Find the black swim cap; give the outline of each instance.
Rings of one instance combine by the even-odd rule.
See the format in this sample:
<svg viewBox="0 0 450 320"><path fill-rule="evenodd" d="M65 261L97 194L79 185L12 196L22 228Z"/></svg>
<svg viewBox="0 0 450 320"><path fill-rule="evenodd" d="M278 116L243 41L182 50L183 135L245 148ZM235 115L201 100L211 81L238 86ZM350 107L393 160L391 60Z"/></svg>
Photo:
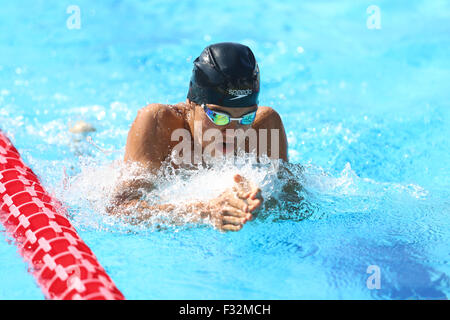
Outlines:
<svg viewBox="0 0 450 320"><path fill-rule="evenodd" d="M190 100L198 104L212 104L229 107L246 107L258 104L259 86L259 68L254 56L249 47L236 43L225 42L211 45L205 48L199 57L195 59L189 90L187 97Z"/></svg>

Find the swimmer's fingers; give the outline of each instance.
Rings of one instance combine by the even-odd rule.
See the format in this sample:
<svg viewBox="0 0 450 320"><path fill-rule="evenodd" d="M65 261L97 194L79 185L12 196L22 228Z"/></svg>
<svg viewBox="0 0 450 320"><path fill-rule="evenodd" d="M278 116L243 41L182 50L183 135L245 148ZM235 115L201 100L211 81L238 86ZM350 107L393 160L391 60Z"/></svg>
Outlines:
<svg viewBox="0 0 450 320"><path fill-rule="evenodd" d="M238 209L234 207L229 206L225 206L222 212L224 214L222 215L232 216L240 218L245 218L249 219L251 216L251 214Z"/></svg>
<svg viewBox="0 0 450 320"><path fill-rule="evenodd" d="M261 199L249 199L247 200L248 204L249 211L253 213L255 210L261 206L263 200Z"/></svg>
<svg viewBox="0 0 450 320"><path fill-rule="evenodd" d="M252 188L248 199L247 202L249 205L249 209L251 212L260 206L264 200L262 196L262 192L260 188L258 187L253 183L250 184L252 184L251 188Z"/></svg>
<svg viewBox="0 0 450 320"><path fill-rule="evenodd" d="M246 191L243 190L235 186L234 185L233 190L238 198L242 199L246 199L250 196L250 192Z"/></svg>
<svg viewBox="0 0 450 320"><path fill-rule="evenodd" d="M245 218L241 218L230 216L224 216L223 215L222 220L223 225L229 225L227 224L236 225L242 225L248 220Z"/></svg>
<svg viewBox="0 0 450 320"><path fill-rule="evenodd" d="M261 189L253 182L238 174L234 177L236 184L233 188L233 190L240 199L245 199L249 198L256 199L262 199L261 193Z"/></svg>
<svg viewBox="0 0 450 320"><path fill-rule="evenodd" d="M221 229L221 230L226 231L237 231L241 230L243 226L241 225L234 225L226 224L228 225L223 225Z"/></svg>
<svg viewBox="0 0 450 320"><path fill-rule="evenodd" d="M250 192L249 193L249 197L253 199L258 198L260 198L261 194L261 190L254 182L250 181L247 183L249 184L249 188Z"/></svg>
<svg viewBox="0 0 450 320"><path fill-rule="evenodd" d="M241 184L240 183L236 183L232 188L233 192L235 193L238 198L242 199L246 199L250 194L250 190L246 188Z"/></svg>
<svg viewBox="0 0 450 320"><path fill-rule="evenodd" d="M263 201L260 188L254 188L250 193L243 195L236 194L236 197L229 197L228 200L228 204L244 212L248 213L248 212L252 213L255 210L260 207Z"/></svg>
<svg viewBox="0 0 450 320"><path fill-rule="evenodd" d="M242 199L239 199L233 195L227 198L228 202L227 200L229 206L231 206L244 212L248 212L248 206L246 202Z"/></svg>
<svg viewBox="0 0 450 320"><path fill-rule="evenodd" d="M260 199L260 200L264 199L262 197L262 193L260 188L256 188L252 190L249 195L249 199L255 200L256 199Z"/></svg>
<svg viewBox="0 0 450 320"><path fill-rule="evenodd" d="M242 182L244 178L243 176L239 174L235 174L233 178L236 183L238 183Z"/></svg>
<svg viewBox="0 0 450 320"><path fill-rule="evenodd" d="M254 188L247 199L246 200L246 201L248 205L248 211L253 214L255 210L259 208L263 202L264 200L261 193L261 189L259 188Z"/></svg>
<svg viewBox="0 0 450 320"><path fill-rule="evenodd" d="M234 176L234 180L236 184L233 189L234 191L238 193L242 193L243 198L249 195L244 195L251 191L251 182L247 179L241 175L237 174Z"/></svg>

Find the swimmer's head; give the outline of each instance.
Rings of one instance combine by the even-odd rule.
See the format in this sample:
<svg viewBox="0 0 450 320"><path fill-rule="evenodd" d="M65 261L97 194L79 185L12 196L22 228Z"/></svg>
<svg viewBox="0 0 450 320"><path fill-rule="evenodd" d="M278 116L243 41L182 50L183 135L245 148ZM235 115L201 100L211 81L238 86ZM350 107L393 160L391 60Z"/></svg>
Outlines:
<svg viewBox="0 0 450 320"><path fill-rule="evenodd" d="M225 42L211 45L205 48L199 57L198 56L195 60L187 98L191 101L199 105L205 104L216 105L229 108L244 108L257 105L260 85L259 67L252 52L249 47L236 43Z"/></svg>

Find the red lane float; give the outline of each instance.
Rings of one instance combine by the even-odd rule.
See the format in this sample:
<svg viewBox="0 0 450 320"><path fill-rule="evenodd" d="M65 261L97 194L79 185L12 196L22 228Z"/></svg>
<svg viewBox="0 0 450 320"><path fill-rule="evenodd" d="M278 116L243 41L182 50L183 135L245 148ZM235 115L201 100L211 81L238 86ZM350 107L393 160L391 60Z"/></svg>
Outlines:
<svg viewBox="0 0 450 320"><path fill-rule="evenodd" d="M94 299L124 299L123 295L116 287L87 245L81 239L65 215L65 211L61 204L45 191L36 175L22 160L19 153L6 136L0 130L0 218L6 229L15 239L21 254L31 266L31 270L43 292L46 298L70 300L77 299L89 300Z"/></svg>

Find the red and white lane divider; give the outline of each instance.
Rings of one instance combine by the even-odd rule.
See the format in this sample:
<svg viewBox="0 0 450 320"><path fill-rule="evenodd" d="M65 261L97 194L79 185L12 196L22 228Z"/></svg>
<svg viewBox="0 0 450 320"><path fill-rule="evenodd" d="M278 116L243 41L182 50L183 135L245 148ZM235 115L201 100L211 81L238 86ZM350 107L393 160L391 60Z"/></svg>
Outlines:
<svg viewBox="0 0 450 320"><path fill-rule="evenodd" d="M21 254L31 267L31 271L47 299L81 299L85 300L98 299L124 299L124 297L99 263L93 253L80 237L65 215L65 211L60 203L45 191L33 171L24 163L16 149L8 138L0 130L0 220L4 225L7 231L13 236Z"/></svg>

